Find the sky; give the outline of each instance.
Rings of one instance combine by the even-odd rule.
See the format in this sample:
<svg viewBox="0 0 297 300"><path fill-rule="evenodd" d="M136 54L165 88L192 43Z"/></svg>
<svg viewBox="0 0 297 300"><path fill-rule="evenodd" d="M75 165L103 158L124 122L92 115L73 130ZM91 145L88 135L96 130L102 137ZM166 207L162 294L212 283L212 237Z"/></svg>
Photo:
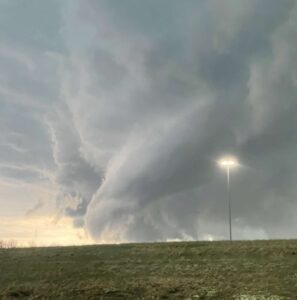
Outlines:
<svg viewBox="0 0 297 300"><path fill-rule="evenodd" d="M184 240L211 240L228 238L228 221L226 173L216 162L224 155L235 155L240 162L240 166L231 172L231 194L233 233L235 239L297 238L297 157L297 2L293 0L162 0L141 1L137 0L50 0L0 0L0 240L16 240L23 244L53 245Z"/></svg>

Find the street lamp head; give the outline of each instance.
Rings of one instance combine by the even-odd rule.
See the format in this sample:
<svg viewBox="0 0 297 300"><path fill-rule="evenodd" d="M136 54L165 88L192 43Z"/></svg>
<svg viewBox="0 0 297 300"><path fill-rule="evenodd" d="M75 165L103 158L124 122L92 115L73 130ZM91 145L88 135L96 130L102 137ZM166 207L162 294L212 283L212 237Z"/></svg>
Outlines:
<svg viewBox="0 0 297 300"><path fill-rule="evenodd" d="M228 168L232 168L238 166L239 164L237 159L233 157L227 157L223 158L218 162L221 167Z"/></svg>

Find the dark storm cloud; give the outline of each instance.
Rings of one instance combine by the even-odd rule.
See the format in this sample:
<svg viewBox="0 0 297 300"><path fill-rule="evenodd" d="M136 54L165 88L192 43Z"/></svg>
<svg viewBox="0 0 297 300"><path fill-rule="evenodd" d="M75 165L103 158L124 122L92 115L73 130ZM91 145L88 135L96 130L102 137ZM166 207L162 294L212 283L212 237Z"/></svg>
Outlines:
<svg viewBox="0 0 297 300"><path fill-rule="evenodd" d="M46 179L50 181L54 170L54 164L47 127L44 122L45 116L50 107L58 100L57 59L46 41L53 37L47 31L47 21L39 14L47 7L47 16L55 18L53 5L47 4L42 7L38 1L33 1L29 4L15 1L0 1L0 38L1 42L0 51L0 124L1 139L0 144L0 163L1 167L0 176L8 180L29 183L39 182ZM41 35L44 40L41 43Z"/></svg>
<svg viewBox="0 0 297 300"><path fill-rule="evenodd" d="M60 194L58 195L57 202L58 206L62 208L66 215L73 217L80 220L84 215L87 207L94 193L100 184L101 180L101 176L100 173L95 171L86 161L80 153L80 138L72 121L72 117L66 107L62 105L51 114L48 119L48 125L53 144L53 155L55 163L57 167L55 178L55 182L59 186ZM75 220L75 224L82 223L82 221Z"/></svg>
<svg viewBox="0 0 297 300"><path fill-rule="evenodd" d="M237 202L234 206L239 237L258 236L275 236L275 216L282 206L279 222L290 223L286 217L294 200L294 186L288 186L294 179L294 162L287 168L288 152L295 152L295 141L285 137L294 134L296 103L294 99L295 85L293 74L295 53L287 53L288 57L281 58L292 45L291 39L284 40L289 31L293 39L296 32L294 17L296 8L293 1L279 2L254 1L248 2L224 1L192 2L182 3L173 1L166 7L153 2L141 5L134 2L121 4L110 1L96 2L90 1L88 6L82 4L78 20L93 29L94 43L85 51L80 48L80 57L72 57L82 75L91 72L92 76L86 78L80 89L81 96L96 109L96 114L80 115L83 125L79 125L82 134L95 149L104 145L108 150L108 160L106 180L93 198L86 219L90 231L98 238L109 234L131 239L197 238L209 229L213 235L224 236L223 232L219 229L226 215L223 199L224 185L215 169L214 160L224 153L236 153L249 168L243 168L236 179L236 188L233 192ZM219 224L202 228L204 232L197 229L196 218L205 221L211 216ZM68 103L75 115L82 108L78 100ZM279 165L275 162L275 152L283 156ZM102 164L100 155L93 158L95 163ZM163 203L161 214L153 207ZM89 134L91 124L97 129L96 133ZM154 16L154 22L149 22L148 15ZM277 64L287 71L283 75ZM81 64L77 61L82 57L86 62ZM112 81L115 88L109 89ZM283 170L281 180L279 168ZM281 154L284 148L287 155Z"/></svg>
<svg viewBox="0 0 297 300"><path fill-rule="evenodd" d="M7 1L5 0L0 0L0 37L3 42L11 43L21 48L27 48L28 45L33 51L42 49L46 49L46 51L56 50L57 48L61 48L59 37L59 33L61 25L61 20L60 16L59 3L57 0L42 2L38 0L32 0L29 4L25 1L21 2L14 0Z"/></svg>
<svg viewBox="0 0 297 300"><path fill-rule="evenodd" d="M12 163L29 150L35 152L38 146L33 141L42 136L46 142L41 143L36 161L51 150L53 161L46 159L47 169L54 170L54 181L59 191L57 202L66 214L73 217L75 226L85 226L98 241L125 240L129 241L208 238L226 238L225 172L218 169L216 161L222 154L236 154L243 165L231 175L235 238L296 237L295 201L297 194L295 183L297 179L296 141L297 85L297 7L295 1L262 0L242 1L235 0L185 1L89 1L65 2L61 8L62 24L55 40L60 42L61 34L66 44L53 48L54 43L41 43L42 47L50 49L67 49L67 55L62 52L51 54L49 61L42 55L38 56L41 68L35 75L37 79L43 70L49 70L49 80L43 80L36 86L31 76L25 76L36 61L16 54L10 59L20 71L16 80L11 80L14 71L8 74L2 90L15 99L13 105L19 105L19 94L28 95L21 103L29 108L16 124L29 124L22 129L26 132L33 128L32 142L24 144L8 139L3 147L14 149L4 160ZM3 113L8 116L6 129L17 131L9 113ZM49 135L39 132L34 120L49 130ZM47 31L50 37L57 29L45 27L41 30ZM38 99L44 91L45 98Z"/></svg>

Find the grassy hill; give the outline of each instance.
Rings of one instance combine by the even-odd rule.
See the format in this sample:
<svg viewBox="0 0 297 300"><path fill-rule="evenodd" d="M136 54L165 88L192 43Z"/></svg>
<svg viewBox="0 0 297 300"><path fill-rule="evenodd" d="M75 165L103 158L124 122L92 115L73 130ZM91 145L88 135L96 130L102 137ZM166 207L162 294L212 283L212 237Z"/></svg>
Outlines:
<svg viewBox="0 0 297 300"><path fill-rule="evenodd" d="M47 248L15 249L0 249L0 299L178 299L297 299L297 241L258 241L254 242L204 242L137 244Z"/></svg>

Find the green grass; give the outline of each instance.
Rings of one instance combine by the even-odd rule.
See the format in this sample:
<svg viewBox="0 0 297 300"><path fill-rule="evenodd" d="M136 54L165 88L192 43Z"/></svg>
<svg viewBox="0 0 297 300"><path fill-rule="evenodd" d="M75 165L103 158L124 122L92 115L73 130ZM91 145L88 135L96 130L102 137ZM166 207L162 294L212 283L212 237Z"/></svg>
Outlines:
<svg viewBox="0 0 297 300"><path fill-rule="evenodd" d="M297 299L297 241L259 241L255 242L206 242L135 244L71 247L12 249L0 249L0 299L178 299Z"/></svg>

